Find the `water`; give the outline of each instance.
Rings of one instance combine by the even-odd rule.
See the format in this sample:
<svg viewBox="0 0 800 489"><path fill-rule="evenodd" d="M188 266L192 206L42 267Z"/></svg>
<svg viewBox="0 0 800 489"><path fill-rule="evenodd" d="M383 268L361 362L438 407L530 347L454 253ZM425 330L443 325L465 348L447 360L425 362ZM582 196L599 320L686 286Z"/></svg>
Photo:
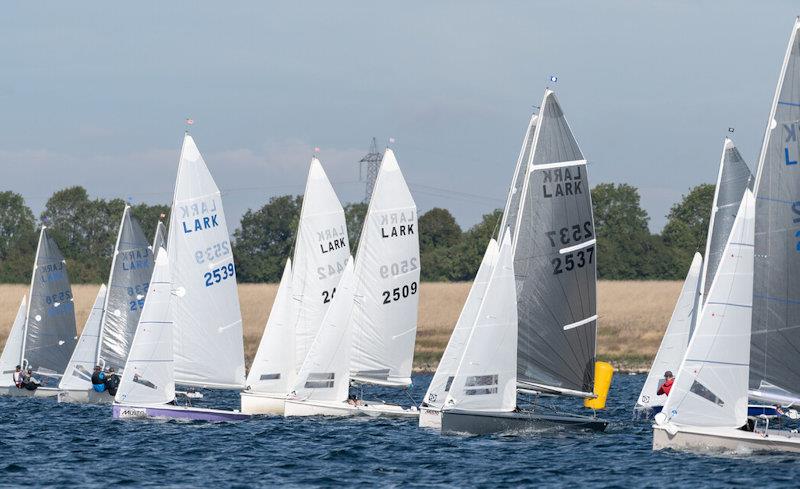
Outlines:
<svg viewBox="0 0 800 489"><path fill-rule="evenodd" d="M414 421L359 418L337 420L258 418L247 422L213 424L198 422L152 421L113 421L110 406L60 405L51 400L0 398L0 486L62 486L105 487L111 484L130 486L170 486L241 487L274 485L359 487L382 486L453 487L474 486L545 485L549 487L572 487L577 484L598 487L719 487L737 485L766 487L798 484L800 467L793 455L736 455L712 456L673 452L652 452L649 423L632 420L631 409L645 376L617 375L605 416L613 422L607 432L601 434L554 430L525 435L476 437L444 436L417 427ZM237 407L239 394L231 392L207 394L206 399L211 406ZM415 377L414 397L420 400L431 377Z"/></svg>

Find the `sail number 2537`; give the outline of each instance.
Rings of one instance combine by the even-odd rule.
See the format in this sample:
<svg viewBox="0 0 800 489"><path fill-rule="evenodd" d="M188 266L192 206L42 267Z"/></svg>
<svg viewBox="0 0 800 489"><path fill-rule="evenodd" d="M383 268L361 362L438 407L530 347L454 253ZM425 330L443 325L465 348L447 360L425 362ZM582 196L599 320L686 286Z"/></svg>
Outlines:
<svg viewBox="0 0 800 489"><path fill-rule="evenodd" d="M235 271L233 262L226 265L224 265L204 274L205 284L206 287L209 287L215 284L233 277L235 277Z"/></svg>
<svg viewBox="0 0 800 489"><path fill-rule="evenodd" d="M396 302L402 299L410 296L416 294L418 290L418 286L417 282L410 282L412 283L400 287L396 287L391 290L386 290L382 292L383 300L383 304L389 304L392 302Z"/></svg>
<svg viewBox="0 0 800 489"><path fill-rule="evenodd" d="M557 231L549 231L545 233L552 247L556 247L558 245L567 245L571 243L577 243L585 239L591 238L593 234L591 221L587 221L582 224L576 224L570 227L564 227Z"/></svg>
<svg viewBox="0 0 800 489"><path fill-rule="evenodd" d="M556 257L551 260L553 267L553 274L559 274L565 271L571 271L577 268L581 268L588 264L592 263L594 248L594 246L589 246L584 249L575 252L565 253L564 255Z"/></svg>

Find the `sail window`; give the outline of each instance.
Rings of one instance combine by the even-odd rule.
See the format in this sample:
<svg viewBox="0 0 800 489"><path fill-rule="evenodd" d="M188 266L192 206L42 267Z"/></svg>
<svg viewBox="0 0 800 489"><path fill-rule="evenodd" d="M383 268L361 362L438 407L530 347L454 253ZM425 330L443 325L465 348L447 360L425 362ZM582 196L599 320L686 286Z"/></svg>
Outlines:
<svg viewBox="0 0 800 489"><path fill-rule="evenodd" d="M690 388L690 392L691 392L711 402L716 404L721 407L725 406L724 405L724 401L717 396L707 388L707 387L695 380Z"/></svg>
<svg viewBox="0 0 800 489"><path fill-rule="evenodd" d="M281 374L279 373L274 373L270 374L262 374L258 379L262 381L267 380L277 380L281 378Z"/></svg>
<svg viewBox="0 0 800 489"><path fill-rule="evenodd" d="M445 388L445 392L449 392L452 385L453 379L454 381L454 376L449 376L447 380Z"/></svg>
<svg viewBox="0 0 800 489"><path fill-rule="evenodd" d="M498 386L499 376L496 374L492 375L487 375L471 376L467 377L465 384L465 395L479 395L496 394L498 391Z"/></svg>
<svg viewBox="0 0 800 489"><path fill-rule="evenodd" d="M304 387L309 389L328 388L334 388L335 373L310 373L305 383Z"/></svg>
<svg viewBox="0 0 800 489"><path fill-rule="evenodd" d="M157 386L151 382L145 379L144 379L137 374L136 373L133 377L133 382L137 383L146 387L153 389L157 389Z"/></svg>

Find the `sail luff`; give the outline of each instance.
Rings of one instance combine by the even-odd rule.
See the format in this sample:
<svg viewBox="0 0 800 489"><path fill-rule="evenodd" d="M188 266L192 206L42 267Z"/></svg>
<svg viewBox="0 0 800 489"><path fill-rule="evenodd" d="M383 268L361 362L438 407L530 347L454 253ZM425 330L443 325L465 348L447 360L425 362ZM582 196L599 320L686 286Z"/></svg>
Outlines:
<svg viewBox="0 0 800 489"><path fill-rule="evenodd" d="M502 239L502 234L507 227L515 226L516 224L521 194L522 196L520 185L524 179L534 140L537 115L533 114L530 118L515 167L512 180L498 231L497 241ZM515 228L511 229L512 235Z"/></svg>
<svg viewBox="0 0 800 489"><path fill-rule="evenodd" d="M108 286L109 292L112 288L116 266L117 257L119 253L119 248L126 216L130 210L130 206L126 204L123 211L113 252L111 266L109 273ZM95 364L100 366L100 359L105 328L105 324L108 311L108 305L111 294L107 292L103 304L99 335L98 335L95 359Z"/></svg>

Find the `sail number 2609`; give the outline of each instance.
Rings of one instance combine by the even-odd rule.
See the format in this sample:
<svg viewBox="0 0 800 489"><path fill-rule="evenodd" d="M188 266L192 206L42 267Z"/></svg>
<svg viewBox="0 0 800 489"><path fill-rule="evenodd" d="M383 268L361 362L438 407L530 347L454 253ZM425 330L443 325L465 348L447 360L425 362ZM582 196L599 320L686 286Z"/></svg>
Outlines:
<svg viewBox="0 0 800 489"><path fill-rule="evenodd" d="M233 262L226 265L224 265L204 274L205 282L205 286L209 287L215 284L228 279L235 276L235 271Z"/></svg>
<svg viewBox="0 0 800 489"><path fill-rule="evenodd" d="M400 287L396 287L391 290L386 290L382 292L383 300L383 304L389 304L398 301L402 298L406 298L417 293L418 289L418 285L416 281Z"/></svg>

